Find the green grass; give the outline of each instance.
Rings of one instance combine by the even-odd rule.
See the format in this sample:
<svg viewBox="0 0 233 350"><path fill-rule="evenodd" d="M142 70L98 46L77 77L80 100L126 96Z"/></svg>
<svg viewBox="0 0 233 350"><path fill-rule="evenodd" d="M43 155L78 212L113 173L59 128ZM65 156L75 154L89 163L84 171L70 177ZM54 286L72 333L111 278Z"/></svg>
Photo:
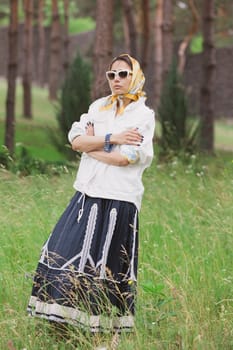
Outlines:
<svg viewBox="0 0 233 350"><path fill-rule="evenodd" d="M119 349L173 349L230 350L233 346L233 272L232 257L233 235L232 205L233 201L232 190L232 156L223 154L219 157L202 159L193 157L189 164L185 165L176 160L166 165L153 163L152 167L145 173L144 180L146 189L140 218L140 253L138 297L135 335L122 336ZM17 349L37 350L46 349L92 349L94 340L86 334L71 330L67 339L55 339L47 322L28 318L25 311L30 293L32 280L25 277L33 273L37 263L41 247L69 200L73 193L72 184L75 174L71 173L57 177L34 176L25 178L19 178L2 170L0 176L1 200L0 204L1 220L0 249L1 282L0 297L0 324L1 330L0 349L7 349L7 343L10 339ZM107 337L100 340L108 341Z"/></svg>
<svg viewBox="0 0 233 350"><path fill-rule="evenodd" d="M72 34L76 34L88 31L94 30L95 28L95 21L90 17L82 17L84 18L79 18L71 19L69 23L69 33Z"/></svg>
<svg viewBox="0 0 233 350"><path fill-rule="evenodd" d="M174 160L170 165L155 167L149 171L146 177L149 181L149 173L154 180L150 182L144 200L144 204L141 218L143 222L141 231L142 247L141 265L142 281L146 280L155 285L163 285L164 298L168 302L165 308L153 308L152 299L147 296L150 313L144 312L145 321L153 323L158 332L155 349L163 349L162 344L167 344L164 348L169 349L172 343L183 343L182 347L177 345L177 348L188 349L229 349L233 346L232 339L233 320L232 322L233 302L232 296L233 288L232 282L233 278L232 253L231 249L233 238L232 206L233 202L232 189L232 154L227 158L222 160L220 156L211 161L207 159L200 162L194 158L192 163L185 166ZM161 315L166 318L160 323L161 327L157 327L156 321ZM169 317L171 312L175 313L175 317ZM145 304L146 294L141 300Z"/></svg>
<svg viewBox="0 0 233 350"><path fill-rule="evenodd" d="M215 143L217 148L219 149L223 149L233 151L233 120L219 119L221 120L218 120L215 126Z"/></svg>
<svg viewBox="0 0 233 350"><path fill-rule="evenodd" d="M69 20L69 33L70 35L82 33L88 31L94 30L96 24L94 20L89 16L85 16L87 17L70 17ZM9 16L6 17L0 20L0 28L3 27L8 26L9 20ZM50 26L50 24L51 14L48 14L48 18L46 22L45 21L45 26ZM24 17L24 14L20 7L21 12L20 13L22 18ZM22 19L21 23L23 23ZM76 9L71 9L74 10Z"/></svg>
<svg viewBox="0 0 233 350"><path fill-rule="evenodd" d="M32 96L32 102L33 120L28 120L23 117L22 112L22 88L20 84L18 84L16 94L17 98L16 107L16 120L15 137L16 143L19 143L23 145L29 150L30 154L36 158L52 161L59 161L64 159L64 156L60 154L51 142L49 134L49 128L53 128L55 133L57 126L55 111L56 111L55 104L49 101L48 97L48 93L46 89L41 89L35 86L33 87ZM0 142L4 144L4 132L5 126L4 122L5 114L5 109L6 87L5 81L0 81Z"/></svg>
<svg viewBox="0 0 233 350"><path fill-rule="evenodd" d="M177 349L208 350L229 350L233 348L233 266L232 261L233 231L232 206L233 202L232 187L233 156L232 152L217 150L216 157L206 157L192 156L186 165L175 159L168 164L158 164L156 159L144 175L145 193L140 218L140 249L137 308L135 334L122 336L119 350L173 350ZM1 332L0 349L10 349L10 343L18 350L56 350L92 350L95 342L109 342L109 337L105 336L95 339L80 331L69 329L67 337L61 338L46 321L31 319L26 314L26 308L31 289L32 281L30 277L36 267L42 245L47 238L73 193L72 185L75 175L73 171L55 177L39 176L29 176L22 179L0 168L0 217L1 221L0 236L0 326ZM17 140L30 146L33 154L38 156L42 148L50 149L50 157L56 158L56 151L51 145L46 132L48 125L56 128L53 106L47 101L47 92L34 88L34 103L35 117L33 121L22 120L20 103L21 91L17 90ZM231 149L232 125L222 120L216 126L217 144ZM5 85L0 82L0 121L3 126Z"/></svg>

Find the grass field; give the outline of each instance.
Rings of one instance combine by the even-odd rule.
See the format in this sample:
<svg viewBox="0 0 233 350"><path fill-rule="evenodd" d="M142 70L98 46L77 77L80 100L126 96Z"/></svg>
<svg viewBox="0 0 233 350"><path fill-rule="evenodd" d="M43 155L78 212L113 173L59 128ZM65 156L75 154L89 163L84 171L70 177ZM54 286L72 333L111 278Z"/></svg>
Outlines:
<svg viewBox="0 0 233 350"><path fill-rule="evenodd" d="M232 152L217 151L215 157L204 157L194 156L185 164L176 159L167 164L159 164L155 158L152 167L144 174L145 194L140 219L140 252L137 311L135 333L121 337L119 350L233 350L233 221L232 217L233 195L233 156ZM109 343L111 338L105 336L94 339L80 330L68 329L66 336L54 332L46 321L32 319L27 316L25 311L31 290L31 276L36 266L42 246L73 193L72 184L75 174L72 170L60 176L50 177L37 175L21 178L0 169L0 191L1 195L0 208L1 225L0 232L0 333L0 350L37 350L92 350L94 343ZM56 126L53 115L53 108L47 101L45 92L35 89L35 120L31 122L22 121L19 111L17 115L18 127L18 136L35 150L35 156L42 146L49 145L51 157L57 155L47 138L42 140L31 135L45 135L45 124ZM231 129L222 121L217 130L220 144L230 149ZM0 118L3 126L3 90L0 89ZM24 132L23 126L31 127L30 132ZM229 138L225 136L224 129L228 132Z"/></svg>
<svg viewBox="0 0 233 350"><path fill-rule="evenodd" d="M16 118L15 138L17 143L24 145L34 157L50 161L55 161L64 159L62 155L58 152L52 144L49 135L48 128L56 128L57 125L55 111L55 104L50 102L48 98L48 94L47 90L36 87L33 88L32 106L33 114L33 120L28 120L22 117L22 91L21 86L19 83L17 87ZM6 85L3 79L0 83L0 142L4 144L4 129L5 107Z"/></svg>

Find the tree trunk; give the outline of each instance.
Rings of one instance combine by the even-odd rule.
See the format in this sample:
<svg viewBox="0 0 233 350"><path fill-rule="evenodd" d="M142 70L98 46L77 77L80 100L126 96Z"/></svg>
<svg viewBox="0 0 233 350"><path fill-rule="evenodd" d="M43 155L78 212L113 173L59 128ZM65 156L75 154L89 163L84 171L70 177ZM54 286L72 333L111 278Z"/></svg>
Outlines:
<svg viewBox="0 0 233 350"><path fill-rule="evenodd" d="M49 85L49 97L52 101L57 99L57 92L59 85L61 69L61 42L60 21L58 7L58 0L52 0L52 19L51 38L50 61Z"/></svg>
<svg viewBox="0 0 233 350"><path fill-rule="evenodd" d="M130 48L130 36L128 24L126 17L123 12L122 21L123 19L123 25L124 41L124 45L125 51L126 53L130 53L131 49Z"/></svg>
<svg viewBox="0 0 233 350"><path fill-rule="evenodd" d="M33 29L32 25L33 15L33 1L29 0L24 0L24 12L25 16L24 29L24 61L23 84L23 116L28 119L32 119L32 98L31 91L32 71L32 50L33 34L32 29Z"/></svg>
<svg viewBox="0 0 233 350"><path fill-rule="evenodd" d="M38 3L38 73L39 83L41 87L43 87L45 81L44 76L45 56L45 40L44 21L44 0L39 0Z"/></svg>
<svg viewBox="0 0 233 350"><path fill-rule="evenodd" d="M65 0L63 1L64 7L64 46L64 55L63 66L65 75L66 75L69 67L69 0Z"/></svg>
<svg viewBox="0 0 233 350"><path fill-rule="evenodd" d="M172 62L173 56L173 0L163 0L163 26L162 24L163 37L163 82L165 81L169 68Z"/></svg>
<svg viewBox="0 0 233 350"><path fill-rule="evenodd" d="M163 39L162 35L163 13L163 0L158 0L156 4L155 17L154 25L155 31L155 43L154 62L153 66L155 67L154 78L154 108L158 107L160 99L161 91L162 87L163 69Z"/></svg>
<svg viewBox="0 0 233 350"><path fill-rule="evenodd" d="M186 59L186 54L185 56L186 50L192 38L197 32L199 24L199 16L194 0L188 0L189 7L191 11L192 15L192 21L190 29L188 34L181 43L178 50L179 61L178 66L178 70L180 74L182 74L184 70Z"/></svg>
<svg viewBox="0 0 233 350"><path fill-rule="evenodd" d="M201 149L206 152L212 153L214 149L214 92L215 80L216 58L216 54L214 44L214 0L203 0L203 49L204 47L203 56L203 81L201 90L200 103L201 116L202 120L201 127L200 139Z"/></svg>
<svg viewBox="0 0 233 350"><path fill-rule="evenodd" d="M92 98L96 99L104 95L109 95L109 87L105 75L106 70L107 70L112 58L113 46L113 0L96 0L96 28L94 50L93 58L94 76L94 81L92 91Z"/></svg>
<svg viewBox="0 0 233 350"><path fill-rule="evenodd" d="M15 123L15 97L16 89L17 67L17 60L18 52L17 54L18 36L18 0L10 0L10 23L8 31L9 40L8 57L8 84L6 102L6 114L5 137L5 145L8 149L11 154L15 153L14 152L14 145Z"/></svg>
<svg viewBox="0 0 233 350"><path fill-rule="evenodd" d="M142 52L141 59L141 65L144 72L145 72L148 64L149 54L149 48L150 28L150 24L149 5L149 0L143 0L141 1L142 15L142 43L141 54Z"/></svg>
<svg viewBox="0 0 233 350"><path fill-rule="evenodd" d="M134 5L132 1L133 0L122 0L123 14L124 12L125 21L127 25L130 39L130 49L129 54L133 56L133 57L137 57L137 28L135 18L135 14Z"/></svg>

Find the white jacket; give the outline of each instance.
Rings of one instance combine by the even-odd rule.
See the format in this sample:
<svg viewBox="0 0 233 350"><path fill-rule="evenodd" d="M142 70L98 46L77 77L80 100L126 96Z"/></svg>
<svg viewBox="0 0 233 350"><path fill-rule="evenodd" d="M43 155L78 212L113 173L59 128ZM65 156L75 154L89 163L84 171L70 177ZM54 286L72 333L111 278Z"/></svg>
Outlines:
<svg viewBox="0 0 233 350"><path fill-rule="evenodd" d="M83 153L81 159L74 186L75 189L92 197L97 197L111 199L121 200L134 203L139 211L140 210L142 197L144 191L144 187L142 183L142 175L144 170L151 164L153 156L153 140L155 124L154 111L145 105L145 97L140 97L138 101L130 103L125 109L122 115L115 116L116 112L116 106L110 110L100 111L100 106L102 106L106 97L94 101L90 106L88 113L82 115L79 122L74 122L68 136L70 143L76 136L85 134L85 126L89 121L94 123L95 136L103 136L109 133L119 133L131 128L137 127L139 131L144 137L144 139L140 146L136 146L139 154L139 159L136 163L125 166L115 166L106 164L91 157L86 153ZM121 146L114 146L120 151Z"/></svg>

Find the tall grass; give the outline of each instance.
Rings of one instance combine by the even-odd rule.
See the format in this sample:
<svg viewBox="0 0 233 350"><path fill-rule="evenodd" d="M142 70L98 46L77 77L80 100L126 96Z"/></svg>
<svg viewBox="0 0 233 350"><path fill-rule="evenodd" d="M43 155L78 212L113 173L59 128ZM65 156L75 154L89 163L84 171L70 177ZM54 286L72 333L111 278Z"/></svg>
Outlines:
<svg viewBox="0 0 233 350"><path fill-rule="evenodd" d="M141 238L143 242L141 259L142 281L149 281L149 285L155 286L155 290L151 290L150 301L148 293L148 303L151 307L147 316L158 332L155 341L155 349L171 348L192 349L231 349L233 345L233 321L232 317L233 307L233 280L232 251L233 231L232 208L233 201L232 190L232 158L228 160L215 159L213 163L208 163L207 159L201 163L194 157L193 162L185 166L176 161L166 166L149 171L154 179L149 185L144 204L142 215L143 223L141 233ZM156 284L163 290L157 301L158 308L153 308L152 297L156 300ZM163 301L162 309L158 300ZM146 294L141 300L146 300ZM158 326L161 317L163 319Z"/></svg>
<svg viewBox="0 0 233 350"><path fill-rule="evenodd" d="M33 120L28 120L22 117L22 88L20 84L17 84L16 97L16 115L15 138L16 143L20 143L27 148L33 157L49 161L59 161L64 159L63 155L59 153L53 144L51 144L51 139L49 135L49 128L53 128L56 133L57 123L55 115L55 104L50 101L49 102L47 90L34 86L32 91L33 99L32 97ZM5 118L5 108L6 88L6 84L4 80L0 80L0 144L4 144L5 126L4 122Z"/></svg>
<svg viewBox="0 0 233 350"><path fill-rule="evenodd" d="M177 349L230 350L233 346L233 272L232 257L233 235L232 204L232 155L213 159L202 159L193 157L187 165L180 163L178 159L167 165L161 165L154 163L144 176L146 190L140 218L140 256L137 310L135 334L122 337L119 349ZM110 341L108 337L103 337L97 340L78 330L69 329L67 338L57 337L47 322L28 318L25 311L30 293L32 281L30 277L36 266L41 247L73 193L72 184L74 177L72 173L53 178L39 176L19 178L2 171L0 184L1 198L0 206L1 218L0 251L1 280L0 297L0 326L1 330L0 349L7 349L7 341L12 341L16 349L38 350L43 349L92 349L94 342Z"/></svg>
<svg viewBox="0 0 233 350"><path fill-rule="evenodd" d="M122 335L119 350L171 350L176 349L189 350L229 350L233 348L233 266L232 262L233 230L232 207L233 203L232 186L233 154L218 151L216 157L207 158L192 156L186 164L176 158L168 164L158 164L156 159L144 175L145 193L142 209L140 215L140 244L137 311L135 332L131 335ZM72 183L76 174L70 172L56 177L36 176L20 178L0 168L0 222L0 349L55 350L93 349L95 343L110 343L111 339L107 336L92 337L84 332L70 328L57 333L48 322L29 318L25 312L31 291L32 281L31 276L35 270L42 245L73 194ZM50 145L43 127L47 122L56 127L53 117L53 107L48 103L46 93L35 88L35 120L25 122L20 115L20 101L17 102L17 128L24 126L31 127L29 131L22 130L21 137L33 146L36 154L41 147L41 138L45 137L42 143ZM5 85L0 83L0 121L3 126L4 113L3 106ZM219 144L224 144L224 123L216 128ZM227 136L227 146L229 146L232 138ZM51 145L51 157L56 154ZM22 99L18 89L18 98Z"/></svg>

